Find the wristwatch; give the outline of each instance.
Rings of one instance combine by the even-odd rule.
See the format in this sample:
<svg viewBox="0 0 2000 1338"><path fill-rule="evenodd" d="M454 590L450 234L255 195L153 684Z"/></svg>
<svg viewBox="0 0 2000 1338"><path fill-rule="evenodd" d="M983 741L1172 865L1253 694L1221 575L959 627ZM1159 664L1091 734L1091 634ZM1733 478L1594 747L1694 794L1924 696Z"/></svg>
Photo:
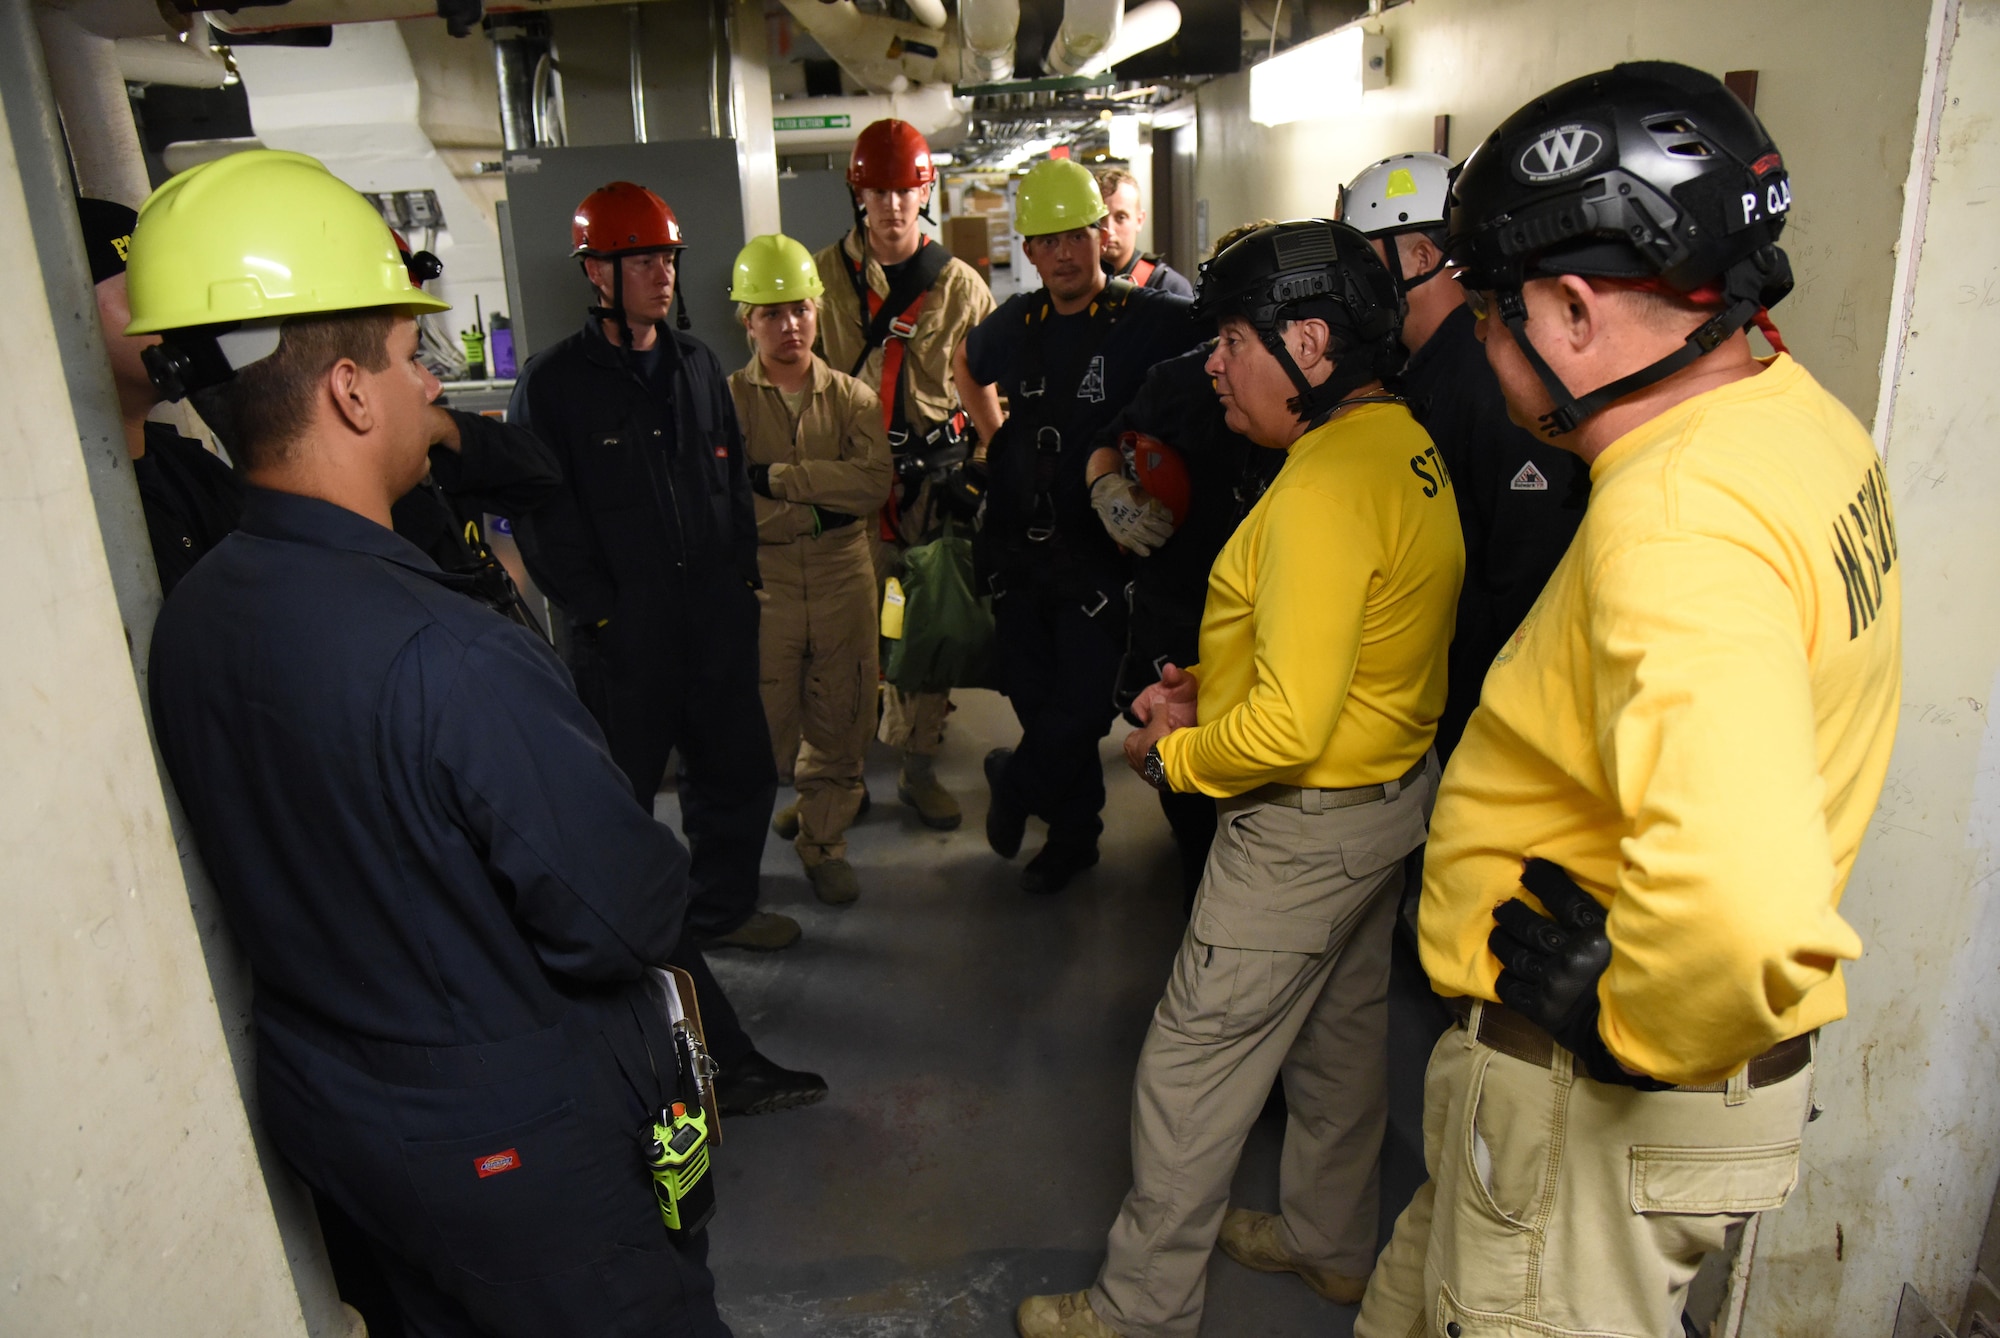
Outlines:
<svg viewBox="0 0 2000 1338"><path fill-rule="evenodd" d="M1143 761L1141 775L1146 782L1158 791L1167 792L1171 789L1166 776L1164 762L1156 744L1150 748Z"/></svg>

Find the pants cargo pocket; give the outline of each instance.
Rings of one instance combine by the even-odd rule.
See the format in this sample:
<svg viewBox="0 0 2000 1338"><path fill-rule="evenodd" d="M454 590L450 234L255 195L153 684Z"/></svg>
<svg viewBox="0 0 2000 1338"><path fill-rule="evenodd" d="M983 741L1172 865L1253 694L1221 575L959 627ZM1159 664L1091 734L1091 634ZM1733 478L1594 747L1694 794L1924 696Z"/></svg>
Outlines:
<svg viewBox="0 0 2000 1338"><path fill-rule="evenodd" d="M1797 1181L1801 1143L1797 1139L1769 1145L1737 1147L1634 1146L1631 1150L1631 1210L1641 1214L1746 1214L1778 1208L1785 1202Z"/></svg>
<svg viewBox="0 0 2000 1338"><path fill-rule="evenodd" d="M1654 1336L1619 1330L1566 1328L1509 1314L1474 1309L1459 1302L1448 1285L1441 1289L1436 1303L1431 1338L1654 1338Z"/></svg>
<svg viewBox="0 0 2000 1338"><path fill-rule="evenodd" d="M631 1232L630 1217L640 1170L636 1152L620 1143L592 1137L572 1100L530 1120L476 1136L439 1141L403 1141L403 1162L413 1187L453 1263L483 1281L504 1284L550 1276L606 1256Z"/></svg>

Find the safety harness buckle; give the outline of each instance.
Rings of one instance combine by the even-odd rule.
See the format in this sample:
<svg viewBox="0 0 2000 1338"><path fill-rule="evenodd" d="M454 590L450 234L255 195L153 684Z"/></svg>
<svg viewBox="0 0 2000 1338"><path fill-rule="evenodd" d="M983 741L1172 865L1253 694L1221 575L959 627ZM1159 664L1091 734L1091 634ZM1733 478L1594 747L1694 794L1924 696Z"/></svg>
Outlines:
<svg viewBox="0 0 2000 1338"><path fill-rule="evenodd" d="M906 341L913 337L916 331L915 322L904 317L896 317L889 322L888 331L891 337Z"/></svg>
<svg viewBox="0 0 2000 1338"><path fill-rule="evenodd" d="M1085 616L1094 618L1109 604L1109 598L1102 590L1094 592L1096 599L1084 601L1080 606Z"/></svg>

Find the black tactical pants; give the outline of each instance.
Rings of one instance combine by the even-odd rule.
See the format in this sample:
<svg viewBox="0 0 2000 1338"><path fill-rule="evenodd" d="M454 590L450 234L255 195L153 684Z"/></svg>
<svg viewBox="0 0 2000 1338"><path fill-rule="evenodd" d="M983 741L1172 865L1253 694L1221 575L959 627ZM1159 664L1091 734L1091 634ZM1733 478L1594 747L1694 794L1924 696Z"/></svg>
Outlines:
<svg viewBox="0 0 2000 1338"><path fill-rule="evenodd" d="M994 607L996 623L995 657L999 682L1022 727L1022 737L1001 780L1007 799L1048 823L1051 846L1093 847L1101 830L1105 788L1098 746L1114 721L1113 687L1123 649L1122 600L1080 599L1069 592L1026 582L1010 586Z"/></svg>
<svg viewBox="0 0 2000 1338"><path fill-rule="evenodd" d="M755 911L759 898L759 868L778 786L765 714L759 691L758 606L755 593L732 576L717 574L698 598L689 601L639 593L621 597L619 614L604 628L571 626L569 661L579 694L603 729L613 758L630 779L640 803L650 811L672 753L678 750L685 767L680 793L684 835L691 854L692 901L686 921L690 934L714 938L735 930Z"/></svg>

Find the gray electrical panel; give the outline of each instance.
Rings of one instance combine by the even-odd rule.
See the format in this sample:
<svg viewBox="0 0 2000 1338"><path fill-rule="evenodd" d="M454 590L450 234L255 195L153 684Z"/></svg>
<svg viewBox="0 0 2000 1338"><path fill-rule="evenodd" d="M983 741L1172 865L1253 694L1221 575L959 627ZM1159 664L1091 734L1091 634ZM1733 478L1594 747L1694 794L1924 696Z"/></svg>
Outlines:
<svg viewBox="0 0 2000 1338"><path fill-rule="evenodd" d="M705 138L632 144L524 150L507 155L507 255L517 355L522 360L579 329L594 298L571 252L571 221L576 205L594 189L614 181L631 181L657 192L674 211L687 243L682 259L679 289L694 333L714 350L726 373L747 361L747 345L728 295L734 259L745 237L738 149L734 139Z"/></svg>

